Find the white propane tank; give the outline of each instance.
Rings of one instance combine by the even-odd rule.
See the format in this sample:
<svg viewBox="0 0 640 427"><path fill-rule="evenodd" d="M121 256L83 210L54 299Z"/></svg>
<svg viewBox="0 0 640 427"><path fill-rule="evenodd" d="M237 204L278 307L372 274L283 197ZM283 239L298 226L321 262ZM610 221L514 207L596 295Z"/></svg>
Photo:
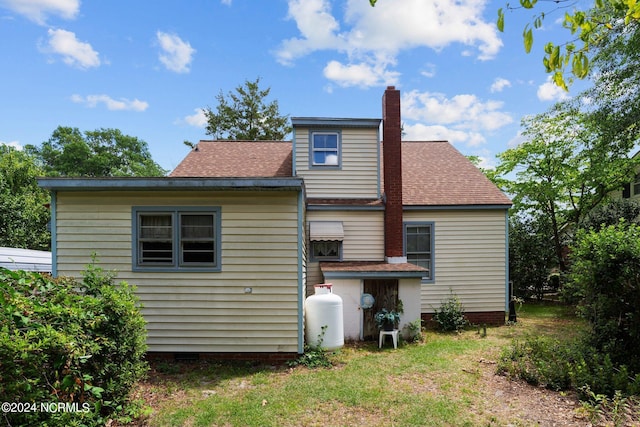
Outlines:
<svg viewBox="0 0 640 427"><path fill-rule="evenodd" d="M342 298L332 293L332 284L319 284L314 286L315 294L308 297L305 301L305 338L308 345L312 347L321 347L328 350L335 350L342 347L344 342L343 305ZM323 334L322 330L323 326L327 326ZM319 341L320 337L322 340L321 344Z"/></svg>

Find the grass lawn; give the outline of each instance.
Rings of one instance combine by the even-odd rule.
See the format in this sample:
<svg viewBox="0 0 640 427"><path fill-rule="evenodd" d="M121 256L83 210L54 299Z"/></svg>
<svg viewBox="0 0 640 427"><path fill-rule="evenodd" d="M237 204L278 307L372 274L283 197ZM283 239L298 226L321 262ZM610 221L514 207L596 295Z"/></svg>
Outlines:
<svg viewBox="0 0 640 427"><path fill-rule="evenodd" d="M565 308L554 306L526 305L518 312L518 324L487 329L486 336L477 329L470 329L461 334L441 334L426 331L424 342L416 344L403 344L396 350L389 344L380 350L375 343L351 343L333 356L334 367L330 368L280 367L211 362L185 363L155 363L149 378L138 386L137 394L153 409L147 425L158 426L366 426L374 425L405 426L472 426L531 425L521 421L520 415L495 410L497 406L504 406L502 395L491 386L496 361L502 350L513 338L531 334L547 334L560 337L574 334L582 325Z"/></svg>

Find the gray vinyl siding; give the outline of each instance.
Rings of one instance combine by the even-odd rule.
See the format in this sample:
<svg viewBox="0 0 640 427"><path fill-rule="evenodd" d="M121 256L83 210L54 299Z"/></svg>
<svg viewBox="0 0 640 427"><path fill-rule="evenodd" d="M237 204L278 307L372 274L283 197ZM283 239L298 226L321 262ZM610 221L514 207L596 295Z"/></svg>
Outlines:
<svg viewBox="0 0 640 427"><path fill-rule="evenodd" d="M298 192L194 192L104 192L98 193L58 192L56 203L57 235L56 246L58 275L79 276L95 252L100 268L117 271L117 281L124 280L137 287L147 325L149 352L297 352L299 348L299 296ZM221 272L132 272L132 206L209 206L221 209ZM252 288L252 293L245 293L245 288Z"/></svg>

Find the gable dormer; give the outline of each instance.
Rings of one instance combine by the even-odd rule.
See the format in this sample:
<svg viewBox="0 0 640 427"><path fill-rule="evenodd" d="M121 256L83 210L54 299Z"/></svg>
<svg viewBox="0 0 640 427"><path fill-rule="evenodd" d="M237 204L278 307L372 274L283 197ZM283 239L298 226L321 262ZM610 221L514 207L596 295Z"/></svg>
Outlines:
<svg viewBox="0 0 640 427"><path fill-rule="evenodd" d="M318 118L295 117L291 119L293 128L293 175L304 178L307 196L311 198L350 199L375 199L381 196L380 180L380 119Z"/></svg>

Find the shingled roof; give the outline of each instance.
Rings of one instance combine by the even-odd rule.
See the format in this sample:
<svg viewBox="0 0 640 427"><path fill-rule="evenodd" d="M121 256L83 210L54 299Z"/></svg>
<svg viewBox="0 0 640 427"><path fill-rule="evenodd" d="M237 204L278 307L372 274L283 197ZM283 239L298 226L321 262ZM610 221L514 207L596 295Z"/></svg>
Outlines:
<svg viewBox="0 0 640 427"><path fill-rule="evenodd" d="M506 196L476 167L463 155L449 143L445 141L424 141L420 142L402 141L403 205L408 206L498 205L511 205L510 199Z"/></svg>
<svg viewBox="0 0 640 427"><path fill-rule="evenodd" d="M208 141L199 141L196 146L171 173L170 177L209 177L239 178L252 177L258 178L271 177L292 177L292 143L288 141Z"/></svg>
<svg viewBox="0 0 640 427"><path fill-rule="evenodd" d="M510 205L511 201L492 183L471 162L449 143L445 141L430 141L412 142L402 141L403 205L408 206L505 205ZM170 177L243 178L288 177L292 177L292 143L288 141L200 141L197 145L173 171ZM317 203L331 203L325 200ZM376 201L367 201L375 205Z"/></svg>

